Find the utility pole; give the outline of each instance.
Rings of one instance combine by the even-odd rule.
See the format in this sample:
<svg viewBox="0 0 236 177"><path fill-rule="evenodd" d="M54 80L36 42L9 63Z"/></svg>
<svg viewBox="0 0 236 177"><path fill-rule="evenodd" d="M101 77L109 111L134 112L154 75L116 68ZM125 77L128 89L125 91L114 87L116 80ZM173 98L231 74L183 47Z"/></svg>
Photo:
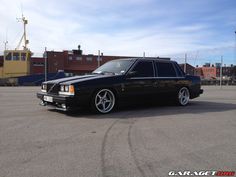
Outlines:
<svg viewBox="0 0 236 177"><path fill-rule="evenodd" d="M44 64L45 68L44 67L45 75L45 81L47 81L47 49L45 46L44 56L44 60L45 60Z"/></svg>
<svg viewBox="0 0 236 177"><path fill-rule="evenodd" d="M186 74L187 66L187 53L185 53L185 57L184 66L184 71Z"/></svg>
<svg viewBox="0 0 236 177"><path fill-rule="evenodd" d="M7 46L8 42L7 40L5 41L4 42L4 49L7 50Z"/></svg>
<svg viewBox="0 0 236 177"><path fill-rule="evenodd" d="M143 53L143 58L145 58L145 50Z"/></svg>
<svg viewBox="0 0 236 177"><path fill-rule="evenodd" d="M222 88L222 74L223 60L223 56L221 56L221 60L220 73L220 88Z"/></svg>
<svg viewBox="0 0 236 177"><path fill-rule="evenodd" d="M98 50L98 56L97 60L98 64L98 67L100 67L100 50Z"/></svg>

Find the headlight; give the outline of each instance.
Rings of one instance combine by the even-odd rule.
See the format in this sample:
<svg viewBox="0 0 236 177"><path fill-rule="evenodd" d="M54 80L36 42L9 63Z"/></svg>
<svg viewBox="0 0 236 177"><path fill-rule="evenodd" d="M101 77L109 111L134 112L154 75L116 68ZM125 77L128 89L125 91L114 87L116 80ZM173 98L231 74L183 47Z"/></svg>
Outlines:
<svg viewBox="0 0 236 177"><path fill-rule="evenodd" d="M62 85L60 86L60 90L59 94L64 95L74 95L75 94L75 90L73 85Z"/></svg>
<svg viewBox="0 0 236 177"><path fill-rule="evenodd" d="M47 85L46 84L42 84L41 86L41 90L42 92L46 92L47 90Z"/></svg>
<svg viewBox="0 0 236 177"><path fill-rule="evenodd" d="M69 86L67 84L65 87L65 92L69 92Z"/></svg>
<svg viewBox="0 0 236 177"><path fill-rule="evenodd" d="M65 91L64 87L65 89L64 85L61 85L60 87L60 91L63 92Z"/></svg>

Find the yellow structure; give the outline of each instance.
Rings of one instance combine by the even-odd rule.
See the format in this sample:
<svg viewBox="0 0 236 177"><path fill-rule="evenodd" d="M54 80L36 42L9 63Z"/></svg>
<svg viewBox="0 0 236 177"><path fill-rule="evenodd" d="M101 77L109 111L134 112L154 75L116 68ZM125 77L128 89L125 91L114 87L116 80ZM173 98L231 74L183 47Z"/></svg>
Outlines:
<svg viewBox="0 0 236 177"><path fill-rule="evenodd" d="M29 40L27 40L26 33L26 26L28 23L28 22L22 13L22 18L17 19L23 23L24 31L22 36L15 50L6 50L6 46L5 46L4 57L3 69L1 69L0 70L1 73L0 76L2 75L2 77L13 77L29 75L30 73L30 59L32 54L28 48L27 47ZM23 49L21 50L20 48L22 44L23 42ZM5 45L8 43L6 41ZM1 70L2 70L4 71L1 72Z"/></svg>
<svg viewBox="0 0 236 177"><path fill-rule="evenodd" d="M5 50L4 53L3 74L3 77L14 77L28 75L30 74L30 60L31 52L28 50Z"/></svg>

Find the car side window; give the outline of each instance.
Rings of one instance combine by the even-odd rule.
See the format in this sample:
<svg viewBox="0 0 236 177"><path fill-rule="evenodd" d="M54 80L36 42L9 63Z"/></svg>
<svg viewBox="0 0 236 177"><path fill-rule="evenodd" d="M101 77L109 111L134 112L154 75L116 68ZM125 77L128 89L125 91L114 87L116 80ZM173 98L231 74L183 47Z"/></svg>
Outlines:
<svg viewBox="0 0 236 177"><path fill-rule="evenodd" d="M134 73L133 77L154 77L154 74L153 65L152 61L139 61L134 67L131 72L132 72Z"/></svg>
<svg viewBox="0 0 236 177"><path fill-rule="evenodd" d="M157 71L158 77L176 77L176 72L172 63L164 62L155 62L156 69Z"/></svg>
<svg viewBox="0 0 236 177"><path fill-rule="evenodd" d="M184 75L184 73L180 66L176 63L175 66L177 74L179 77L183 77Z"/></svg>

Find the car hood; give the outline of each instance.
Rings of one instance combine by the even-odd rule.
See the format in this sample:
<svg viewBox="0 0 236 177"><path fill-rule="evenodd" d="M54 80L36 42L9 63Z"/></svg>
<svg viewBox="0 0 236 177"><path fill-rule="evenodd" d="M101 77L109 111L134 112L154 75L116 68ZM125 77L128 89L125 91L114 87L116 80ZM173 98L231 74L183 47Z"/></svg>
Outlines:
<svg viewBox="0 0 236 177"><path fill-rule="evenodd" d="M80 82L88 80L103 78L110 77L115 77L118 75L110 75L94 74L89 74L91 75L76 76L64 78L53 80L51 80L43 83L50 84L71 84Z"/></svg>

